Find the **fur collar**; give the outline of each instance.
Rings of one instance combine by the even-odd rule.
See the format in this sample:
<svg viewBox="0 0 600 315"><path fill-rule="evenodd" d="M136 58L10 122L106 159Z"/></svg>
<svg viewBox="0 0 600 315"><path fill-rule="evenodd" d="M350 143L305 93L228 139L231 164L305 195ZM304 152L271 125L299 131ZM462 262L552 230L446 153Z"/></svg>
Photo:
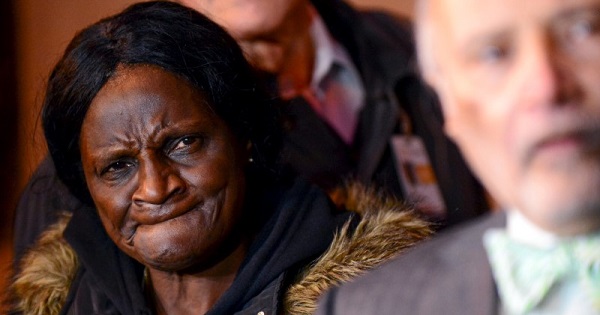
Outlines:
<svg viewBox="0 0 600 315"><path fill-rule="evenodd" d="M430 235L431 231L426 223L418 218L407 206L392 198L387 198L358 184L351 184L344 191L344 202L347 209L358 213L361 217L357 224L347 222L337 234L327 251L301 272L285 293L284 302L285 314L312 314L316 309L317 301L321 294L331 287L350 280L387 260ZM58 314L67 297L71 283L78 269L77 255L61 236L72 215L64 214L57 223L44 232L34 248L27 253L21 262L21 268L11 287L11 291L14 296L14 308L26 314Z"/></svg>
<svg viewBox="0 0 600 315"><path fill-rule="evenodd" d="M381 194L358 183L351 183L346 186L342 199L347 209L357 213L361 216L359 223L353 229L348 221L336 235L330 247L298 276L297 280L287 291L284 298L285 314L295 315L314 314L319 297L332 287L349 281L395 256L429 236L432 232L426 222L418 218L414 211L407 205L392 197Z"/></svg>
<svg viewBox="0 0 600 315"><path fill-rule="evenodd" d="M20 263L20 270L10 288L11 295L14 302L14 308L26 315L40 315L45 314L58 315L66 300L72 281L76 274L78 266L78 260L76 254L62 236L64 230L71 217L70 213L65 213L59 218L58 222L46 230L41 236L35 245L22 259Z"/></svg>

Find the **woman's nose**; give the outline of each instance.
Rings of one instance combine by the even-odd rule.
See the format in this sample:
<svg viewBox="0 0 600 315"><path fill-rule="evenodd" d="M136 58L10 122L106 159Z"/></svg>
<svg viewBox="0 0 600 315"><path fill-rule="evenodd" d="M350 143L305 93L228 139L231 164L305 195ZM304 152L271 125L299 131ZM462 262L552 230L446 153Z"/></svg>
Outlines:
<svg viewBox="0 0 600 315"><path fill-rule="evenodd" d="M175 195L183 191L185 185L183 180L177 170L167 162L164 162L157 159L148 159L140 162L138 173L138 186L132 197L134 203L138 205L149 204L162 204Z"/></svg>

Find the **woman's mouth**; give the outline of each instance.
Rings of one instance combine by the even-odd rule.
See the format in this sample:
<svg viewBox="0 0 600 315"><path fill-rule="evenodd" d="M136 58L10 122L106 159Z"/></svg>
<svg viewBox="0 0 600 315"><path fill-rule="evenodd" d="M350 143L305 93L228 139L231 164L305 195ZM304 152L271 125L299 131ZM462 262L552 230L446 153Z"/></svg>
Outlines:
<svg viewBox="0 0 600 315"><path fill-rule="evenodd" d="M180 203L168 205L161 205L157 206L155 205L144 207L139 207L132 209L131 214L127 221L129 221L122 230L125 237L125 241L127 245L132 246L134 245L134 241L138 228L145 226L151 226L167 222L180 217L190 212L200 208L203 204L200 202L191 202L187 203Z"/></svg>

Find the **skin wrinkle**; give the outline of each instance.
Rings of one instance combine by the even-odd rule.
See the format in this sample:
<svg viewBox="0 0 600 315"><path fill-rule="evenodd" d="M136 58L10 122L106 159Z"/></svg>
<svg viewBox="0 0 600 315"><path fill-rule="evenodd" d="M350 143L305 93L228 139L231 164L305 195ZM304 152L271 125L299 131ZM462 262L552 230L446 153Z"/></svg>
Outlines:
<svg viewBox="0 0 600 315"><path fill-rule="evenodd" d="M249 153L225 123L204 103L202 94L174 75L153 66L135 66L120 70L114 78L127 77L127 81L117 80L107 82L94 99L84 119L81 134L81 153L86 181L102 222L109 236L119 248L148 268L154 304L158 313L207 311L231 284L247 250L247 236L239 235L245 188L244 167ZM188 295L203 292L204 299L190 299Z"/></svg>
<svg viewBox="0 0 600 315"><path fill-rule="evenodd" d="M186 84L166 72L150 67L134 67L123 71L131 75L129 81L116 85L109 81L94 100L82 126L82 159L90 191L98 207L100 216L110 236L121 249L144 264L163 270L175 271L199 262L192 259L210 260L211 253L230 233L241 213L244 176L240 167L230 166L241 162L240 152L245 149L231 147L238 142L232 139L233 135L217 117L207 107L196 102L188 103L187 99L195 99L197 94ZM123 159L124 171L113 179L105 180L103 175L94 171L95 159L99 156ZM165 150L165 145L181 136L180 132L196 134L206 132L206 141L191 141L192 147L181 146L185 150L173 155L172 149ZM112 127L120 123L108 107L116 109L119 116L129 122L128 126ZM97 155L98 151L103 151L107 147L114 147L117 155ZM152 105L147 102L146 89L153 90ZM182 106L200 106L200 111L194 109L181 112ZM198 166L206 164L210 171L194 171ZM207 117L196 120L194 115L211 112ZM176 104L167 102L174 94L178 96ZM114 97L108 95L116 95L117 102L113 102ZM139 185L131 185L139 180ZM188 242L194 238L198 242ZM170 110L164 111L165 105Z"/></svg>

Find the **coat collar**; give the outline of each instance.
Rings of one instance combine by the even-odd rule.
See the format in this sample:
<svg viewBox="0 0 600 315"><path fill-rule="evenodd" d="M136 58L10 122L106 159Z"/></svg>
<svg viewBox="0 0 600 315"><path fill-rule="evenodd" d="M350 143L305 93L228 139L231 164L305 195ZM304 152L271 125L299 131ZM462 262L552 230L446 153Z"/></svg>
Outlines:
<svg viewBox="0 0 600 315"><path fill-rule="evenodd" d="M318 297L331 286L347 281L408 248L429 234L430 230L424 222L418 219L401 203L393 199L382 198L381 194L358 185L354 185L347 190L346 207L360 214L360 220L357 215L348 220L330 245L320 257L311 264L308 260L279 272L272 278L268 278L257 291L250 286L244 287L250 296L246 298L239 297L242 304L235 309L242 309L239 314L247 314L251 310L265 311L273 308L280 313L280 297L285 295L284 314L307 314L306 309L315 310ZM64 241L63 232L69 222L76 225L74 217L66 216L57 224L44 233L41 240L32 251L25 256L22 270L12 287L16 294L19 309L27 314L58 314L63 307L76 272L90 263L79 260L73 246ZM117 291L110 293L111 301L120 300L118 308L121 313L128 314L143 313L145 307L133 299L131 295L123 296L122 281L101 281L99 272L92 280L94 284ZM96 258L100 261L115 254L105 248L101 251L96 247ZM265 275L259 271L247 274L250 282L258 284ZM133 270L130 275L121 272L121 277L139 276L141 281L133 280L132 285L141 284L142 270ZM274 252L274 261L287 261L294 258L287 255L279 256ZM299 198L298 202L316 206L311 198ZM85 216L83 220L92 220L88 224L101 228L94 219L83 214L76 214ZM304 243L316 243L305 240L301 228L296 236ZM84 238L81 246L96 244L96 241ZM265 233L261 239L265 241L271 233ZM270 264L268 269L276 269L278 264ZM315 207L316 211L327 212L324 208ZM234 310L229 310L218 314L231 314ZM277 228L289 229L288 225ZM316 222L309 223L318 227ZM302 266L308 266L298 272Z"/></svg>

